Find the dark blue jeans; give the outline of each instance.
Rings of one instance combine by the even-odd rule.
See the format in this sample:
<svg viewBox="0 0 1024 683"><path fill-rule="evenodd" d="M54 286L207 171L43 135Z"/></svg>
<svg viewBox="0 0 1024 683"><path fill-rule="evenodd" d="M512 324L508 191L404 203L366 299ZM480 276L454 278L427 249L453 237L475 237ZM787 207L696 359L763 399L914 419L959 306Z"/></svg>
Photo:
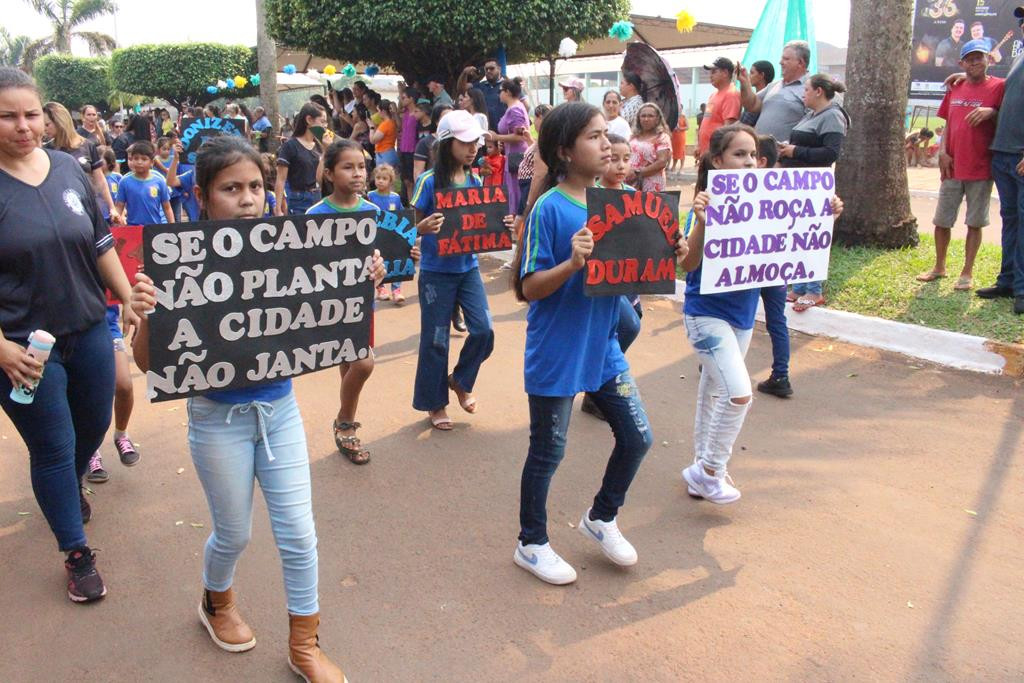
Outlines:
<svg viewBox="0 0 1024 683"><path fill-rule="evenodd" d="M472 392L481 364L491 355L494 345L494 335L485 291L478 268L462 273L447 273L431 271L421 271L418 278L419 304L421 315L421 328L418 359L414 387L413 406L416 410L435 411L449 404L449 388L447 382L451 321L457 302L463 311L468 334L452 374L456 383L467 392Z"/></svg>
<svg viewBox="0 0 1024 683"><path fill-rule="evenodd" d="M761 288L760 293L764 308L766 328L771 340L773 360L772 367L772 374L777 377L788 376L790 352L790 341L785 312L786 296L786 286L782 286Z"/></svg>
<svg viewBox="0 0 1024 683"><path fill-rule="evenodd" d="M114 353L107 324L104 319L84 332L59 338L47 362L33 402L26 406L10 400L11 383L5 373L0 373L0 404L23 439L29 451L32 487L37 501L58 542L60 551L66 551L86 545L79 500L80 480L87 470L89 459L99 446L110 424L114 389Z"/></svg>
<svg viewBox="0 0 1024 683"><path fill-rule="evenodd" d="M306 192L288 191L286 194L288 215L303 215L314 204L321 200L321 196L319 192Z"/></svg>
<svg viewBox="0 0 1024 683"><path fill-rule="evenodd" d="M1016 296L1024 296L1024 220L1024 176L1017 174L1016 167L1021 160L1021 154L994 152L991 167L1000 202L1000 211L1002 222L1002 262L1001 269L996 281L996 286L1011 288Z"/></svg>
<svg viewBox="0 0 1024 683"><path fill-rule="evenodd" d="M593 516L603 521L610 521L615 518L642 460L653 442L649 421L635 382L629 373L625 372L607 382L596 392L589 393L590 398L597 404L612 430L615 438L615 444L607 464L601 487L594 499L592 507ZM521 481L520 517L521 531L519 539L524 545L548 543L546 524L546 501L551 479L564 456L567 432L572 411L573 397L552 397L529 395L530 443Z"/></svg>
<svg viewBox="0 0 1024 683"><path fill-rule="evenodd" d="M625 353L635 340L640 333L641 325L642 309L639 309L640 304L634 305L630 303L628 296L620 296L619 311L619 320L617 328L617 334L622 352Z"/></svg>

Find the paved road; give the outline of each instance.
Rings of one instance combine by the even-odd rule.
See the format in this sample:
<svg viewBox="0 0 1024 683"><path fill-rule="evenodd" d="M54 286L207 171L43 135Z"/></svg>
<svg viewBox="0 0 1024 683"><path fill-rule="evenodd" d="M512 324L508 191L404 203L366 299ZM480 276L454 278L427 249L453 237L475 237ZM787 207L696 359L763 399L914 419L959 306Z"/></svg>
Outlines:
<svg viewBox="0 0 1024 683"><path fill-rule="evenodd" d="M480 374L478 416L452 411L460 421L454 433L437 433L409 406L419 321L415 295L401 310L387 306L377 314L378 362L362 405L363 436L374 451L373 464L358 469L335 453L329 427L336 405L337 376L329 370L295 382L309 437L321 558L322 644L354 681L646 680L1019 680L1024 674L1022 438L1024 395L1021 382L940 369L900 357L803 336L794 337L793 400L757 399L738 443L731 471L745 497L734 506L718 507L689 499L678 473L690 461L697 364L685 340L678 311L665 301L648 301L642 335L628 355L649 409L656 439L620 516L621 527L639 549L640 563L629 571L611 567L573 527L595 492L611 442L607 426L577 412L570 428L568 455L552 486L549 527L555 547L579 569L580 580L570 588L545 586L513 565L519 476L528 438L527 406L521 383L524 312L490 262L485 273L497 335L497 349ZM207 509L187 454L185 416L181 403L148 406L137 374L138 405L131 432L143 447L143 462L131 471L111 461L112 481L96 487L89 533L110 591L104 602L74 606L63 596L61 559L30 492L26 451L6 419L0 416L0 572L5 590L0 591L0 681L291 681L285 662L287 626L279 564L261 499L257 505L252 542L237 571L236 590L260 645L238 656L217 651L197 622L202 546L209 528ZM770 361L768 337L757 331L748 363L754 377L765 377Z"/></svg>

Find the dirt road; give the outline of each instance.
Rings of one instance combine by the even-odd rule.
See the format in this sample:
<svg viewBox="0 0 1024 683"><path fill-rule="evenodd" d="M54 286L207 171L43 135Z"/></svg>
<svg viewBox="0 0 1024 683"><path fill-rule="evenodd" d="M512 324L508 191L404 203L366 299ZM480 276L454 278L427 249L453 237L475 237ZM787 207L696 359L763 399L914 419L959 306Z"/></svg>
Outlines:
<svg viewBox="0 0 1024 683"><path fill-rule="evenodd" d="M529 432L521 377L525 314L490 261L485 272L498 341L478 383L479 414L467 417L454 404L455 432L437 433L410 406L418 330L416 296L403 308L382 307L377 319L378 362L358 416L374 462L357 468L336 454L329 426L337 405L337 374L329 370L296 381L309 438L320 553L322 645L354 681L499 681L524 679L609 681L860 680L1020 680L1024 673L1024 488L1021 459L1024 394L1020 382L941 369L894 356L804 336L794 336L792 401L757 397L730 466L744 499L725 508L689 499L678 473L690 460L697 368L677 311L665 301L647 301L642 334L628 356L647 404L656 439L620 516L620 527L639 550L640 564L627 571L612 566L573 528L596 491L612 441L606 425L576 411L571 425L567 457L553 483L549 507L551 543L580 573L572 587L548 587L514 566L519 477ZM30 492L26 450L6 418L0 415L0 615L0 681L294 681L285 663L287 627L280 568L262 500L257 503L252 543L240 562L235 587L259 645L249 653L234 656L217 650L197 622L202 547L210 527L206 505L188 456L183 403L148 405L140 374L136 375L137 410L130 431L143 448L143 462L129 471L107 450L111 481L93 488L93 520L87 528L110 592L102 603L76 607L64 597L61 557ZM770 361L769 339L759 328L747 363L755 378L765 378Z"/></svg>

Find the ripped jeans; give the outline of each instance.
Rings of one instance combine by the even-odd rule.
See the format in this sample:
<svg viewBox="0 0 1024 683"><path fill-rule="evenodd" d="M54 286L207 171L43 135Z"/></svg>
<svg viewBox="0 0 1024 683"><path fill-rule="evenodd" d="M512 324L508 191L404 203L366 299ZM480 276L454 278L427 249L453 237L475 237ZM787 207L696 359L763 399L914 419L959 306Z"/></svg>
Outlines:
<svg viewBox="0 0 1024 683"><path fill-rule="evenodd" d="M610 521L615 518L642 460L653 442L649 421L636 384L627 371L606 382L598 391L588 394L601 410L614 434L615 444L607 464L601 487L593 501L593 516L603 521ZM566 439L574 397L553 397L529 395L530 425L530 443L521 481L520 516L521 532L518 539L524 544L543 544L548 542L547 530L546 501L551 480L565 453Z"/></svg>
<svg viewBox="0 0 1024 683"><path fill-rule="evenodd" d="M719 475L725 472L736 439L741 429L752 398L751 382L744 360L749 347L753 330L735 328L725 321L716 317L684 315L684 319L687 335L697 354L703 368L700 376L694 428L694 444L695 460ZM747 397L747 403L736 404L733 399Z"/></svg>
<svg viewBox="0 0 1024 683"><path fill-rule="evenodd" d="M486 295L478 268L462 273L421 271L418 280L421 327L418 358L414 387L413 406L416 410L433 411L443 408L449 404L448 368L451 321L457 302L463 311L468 334L452 374L457 384L467 392L472 392L481 364L493 353L494 335Z"/></svg>

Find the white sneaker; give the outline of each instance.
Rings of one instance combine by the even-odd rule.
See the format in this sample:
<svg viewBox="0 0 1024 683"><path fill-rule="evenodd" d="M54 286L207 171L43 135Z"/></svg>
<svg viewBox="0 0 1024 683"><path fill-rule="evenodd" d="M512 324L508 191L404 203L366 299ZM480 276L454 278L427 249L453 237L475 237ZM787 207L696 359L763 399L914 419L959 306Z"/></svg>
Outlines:
<svg viewBox="0 0 1024 683"><path fill-rule="evenodd" d="M740 491L734 486L731 477L724 471L721 476L713 476L706 473L701 463L695 462L682 471L682 475L688 486L688 493L692 496L700 497L710 502L722 505L732 503L740 499L741 495Z"/></svg>
<svg viewBox="0 0 1024 683"><path fill-rule="evenodd" d="M604 555L615 564L621 566L631 566L637 564L638 556L636 550L623 536L618 528L615 518L609 522L589 519L590 509L588 509L580 520L579 529L584 536L598 542Z"/></svg>
<svg viewBox="0 0 1024 683"><path fill-rule="evenodd" d="M548 542L542 545L534 544L523 545L520 541L514 555L514 563L546 582L557 585L563 585L573 583L577 577L576 571L555 552Z"/></svg>

